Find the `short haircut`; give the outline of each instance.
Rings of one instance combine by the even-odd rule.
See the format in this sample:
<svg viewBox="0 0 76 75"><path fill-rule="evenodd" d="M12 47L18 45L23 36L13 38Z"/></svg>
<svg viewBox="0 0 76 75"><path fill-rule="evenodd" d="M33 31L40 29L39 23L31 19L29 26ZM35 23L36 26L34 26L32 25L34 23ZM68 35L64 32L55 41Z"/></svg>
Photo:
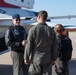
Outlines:
<svg viewBox="0 0 76 75"><path fill-rule="evenodd" d="M41 16L43 20L46 20L48 16L48 15L47 11L43 10L41 10L38 14L38 16Z"/></svg>
<svg viewBox="0 0 76 75"><path fill-rule="evenodd" d="M55 27L54 27L56 32L61 33L63 32L63 28L62 24L56 24Z"/></svg>

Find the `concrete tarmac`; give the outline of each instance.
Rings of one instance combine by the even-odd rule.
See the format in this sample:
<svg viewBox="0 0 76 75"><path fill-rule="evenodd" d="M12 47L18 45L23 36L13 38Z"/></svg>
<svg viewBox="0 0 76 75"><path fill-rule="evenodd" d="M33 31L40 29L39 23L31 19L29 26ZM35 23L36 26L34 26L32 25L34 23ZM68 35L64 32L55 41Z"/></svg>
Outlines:
<svg viewBox="0 0 76 75"><path fill-rule="evenodd" d="M0 54L0 75L13 75L12 65L12 61L10 55L10 51L6 51L6 52ZM76 35L75 37L76 33L76 32L71 32L69 33L71 40L72 38L73 49L72 58L69 62L69 74L72 75L76 75ZM22 72L21 75L23 75Z"/></svg>
<svg viewBox="0 0 76 75"><path fill-rule="evenodd" d="M5 51L4 53L0 53L0 75L13 75L12 60L11 61L10 51ZM21 75L23 75L22 70L20 74Z"/></svg>

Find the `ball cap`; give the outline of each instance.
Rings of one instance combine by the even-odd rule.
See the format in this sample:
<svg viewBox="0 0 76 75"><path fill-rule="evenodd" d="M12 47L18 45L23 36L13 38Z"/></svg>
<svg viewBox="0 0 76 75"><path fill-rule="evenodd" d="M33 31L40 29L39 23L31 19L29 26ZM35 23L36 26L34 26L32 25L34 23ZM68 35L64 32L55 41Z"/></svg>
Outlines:
<svg viewBox="0 0 76 75"><path fill-rule="evenodd" d="M20 19L20 15L18 14L14 14L12 17L12 19Z"/></svg>

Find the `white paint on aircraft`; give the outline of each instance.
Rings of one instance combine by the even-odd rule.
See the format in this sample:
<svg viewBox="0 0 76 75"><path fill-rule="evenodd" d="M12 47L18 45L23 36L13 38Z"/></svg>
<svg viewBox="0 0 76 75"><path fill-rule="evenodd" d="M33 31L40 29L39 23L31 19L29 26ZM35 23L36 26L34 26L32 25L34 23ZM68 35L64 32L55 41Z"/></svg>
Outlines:
<svg viewBox="0 0 76 75"><path fill-rule="evenodd" d="M4 0L5 2L10 4L15 5L20 7L24 7L27 8L32 9L34 4L34 0Z"/></svg>

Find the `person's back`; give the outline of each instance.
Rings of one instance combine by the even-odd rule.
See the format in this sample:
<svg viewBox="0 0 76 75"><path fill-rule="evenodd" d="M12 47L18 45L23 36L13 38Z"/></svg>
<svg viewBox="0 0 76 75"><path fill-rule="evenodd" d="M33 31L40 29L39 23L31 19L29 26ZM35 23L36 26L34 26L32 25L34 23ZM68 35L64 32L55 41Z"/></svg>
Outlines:
<svg viewBox="0 0 76 75"><path fill-rule="evenodd" d="M39 51L41 51L40 49L42 49L45 48L45 50L42 50L43 52L45 52L45 50L48 52L50 52L53 41L53 39L55 35L54 36L51 27L48 26L48 27L46 23L44 25L42 24L41 25L40 24L32 28L34 28L34 31L35 33L34 34L35 36L34 38L35 40L34 40L34 43L35 43L35 49L38 49ZM40 49L39 48L40 48Z"/></svg>
<svg viewBox="0 0 76 75"><path fill-rule="evenodd" d="M57 48L56 50L57 46L57 43L55 35L52 30L51 27L50 27L45 23L47 16L47 15L46 11L40 11L37 18L38 22L38 25L31 28L28 35L27 42L25 50L25 54L24 59L28 59L24 61L26 62L24 63L29 64L27 62L29 61L29 57L31 52L31 57L32 57L30 66L29 71L29 75L51 75L51 65L52 61L55 61L56 60L56 56L53 55L57 55L57 50L56 52ZM43 18L42 16L43 14ZM47 70L44 70L45 69Z"/></svg>
<svg viewBox="0 0 76 75"><path fill-rule="evenodd" d="M55 71L56 75L69 75L68 66L68 60L71 58L67 56L70 55L65 53L67 53L71 52L69 51L73 49L72 48L71 42L70 38L67 37L65 33L65 35L63 34L62 33L64 28L61 24L57 24L56 26L55 24L54 30L56 34L56 36L58 43L59 47L58 48L58 57L55 64ZM70 48L71 48L68 52L68 47L70 43ZM69 40L70 42L66 42Z"/></svg>

